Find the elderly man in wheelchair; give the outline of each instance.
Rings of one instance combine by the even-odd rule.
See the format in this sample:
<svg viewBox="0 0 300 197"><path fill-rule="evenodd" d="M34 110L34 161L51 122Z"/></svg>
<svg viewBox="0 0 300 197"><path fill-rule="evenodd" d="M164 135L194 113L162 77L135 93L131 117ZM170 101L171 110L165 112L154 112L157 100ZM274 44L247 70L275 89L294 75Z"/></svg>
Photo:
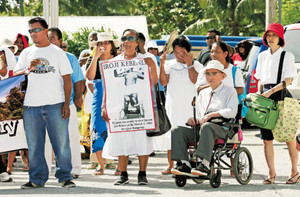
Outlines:
<svg viewBox="0 0 300 197"><path fill-rule="evenodd" d="M224 72L224 67L218 60L213 60L208 63L206 67L202 69L209 87L202 90L199 94L199 112L197 115L198 118L193 117L188 120L187 124L194 127L200 126L200 132L194 132L193 128L181 127L175 128L172 132L172 150L171 159L177 161L177 166L171 170L172 174L180 176L180 175L193 177L198 176L207 176L210 172L210 164L216 139L225 139L229 132L229 128L221 124L213 123L216 119L223 119L222 121L234 122L238 109L238 99L236 91L234 88L222 84L222 80L227 76ZM195 141L195 137L199 144L195 153L197 160L201 160L197 166L193 170L187 152L189 142Z"/></svg>

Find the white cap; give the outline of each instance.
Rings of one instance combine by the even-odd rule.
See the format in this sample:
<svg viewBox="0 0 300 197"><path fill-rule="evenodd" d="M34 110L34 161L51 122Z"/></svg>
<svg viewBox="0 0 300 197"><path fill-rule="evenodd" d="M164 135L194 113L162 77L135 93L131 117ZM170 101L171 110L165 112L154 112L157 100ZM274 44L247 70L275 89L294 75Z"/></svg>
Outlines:
<svg viewBox="0 0 300 197"><path fill-rule="evenodd" d="M158 47L156 41L152 40L150 40L149 42L148 40L146 47L147 45L146 49L147 48L148 51L148 48L157 48L158 50Z"/></svg>
<svg viewBox="0 0 300 197"><path fill-rule="evenodd" d="M216 69L222 72L223 73L225 72L224 67L224 65L220 62L217 60L212 60L208 62L206 66L202 69L203 74L204 74L206 70L211 69Z"/></svg>
<svg viewBox="0 0 300 197"><path fill-rule="evenodd" d="M97 42L102 41L113 41L115 45L115 47L118 47L119 46L119 42L117 40L113 39L112 33L110 32L100 32L102 33L98 33L97 36L98 39Z"/></svg>

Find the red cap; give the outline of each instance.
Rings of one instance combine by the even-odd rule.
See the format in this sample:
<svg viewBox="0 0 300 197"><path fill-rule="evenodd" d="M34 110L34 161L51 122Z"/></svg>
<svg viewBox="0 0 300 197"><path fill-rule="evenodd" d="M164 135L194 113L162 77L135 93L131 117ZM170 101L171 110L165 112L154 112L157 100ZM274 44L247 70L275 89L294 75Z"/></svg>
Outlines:
<svg viewBox="0 0 300 197"><path fill-rule="evenodd" d="M268 46L266 39L266 35L268 31L272 31L278 35L281 40L282 38L283 44L281 46L282 48L285 44L284 39L284 29L282 25L278 23L273 23L269 24L269 25L266 31L263 36L263 44L267 46Z"/></svg>

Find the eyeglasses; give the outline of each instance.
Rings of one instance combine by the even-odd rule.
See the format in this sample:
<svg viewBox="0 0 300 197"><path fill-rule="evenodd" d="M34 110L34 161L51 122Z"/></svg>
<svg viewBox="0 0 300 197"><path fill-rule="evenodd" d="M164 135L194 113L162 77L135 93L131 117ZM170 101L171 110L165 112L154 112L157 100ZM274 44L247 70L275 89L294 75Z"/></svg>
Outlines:
<svg viewBox="0 0 300 197"><path fill-rule="evenodd" d="M219 73L222 73L220 72L205 72L207 73L203 73L207 76L215 76Z"/></svg>
<svg viewBox="0 0 300 197"><path fill-rule="evenodd" d="M121 39L122 42L125 42L127 40L131 42L135 41L137 39L133 36L131 36L125 37L127 36L122 36Z"/></svg>
<svg viewBox="0 0 300 197"><path fill-rule="evenodd" d="M206 39L207 40L211 39L215 39L217 37L213 36L207 36Z"/></svg>
<svg viewBox="0 0 300 197"><path fill-rule="evenodd" d="M158 50L158 48L149 47L148 50Z"/></svg>
<svg viewBox="0 0 300 197"><path fill-rule="evenodd" d="M36 28L32 29L28 30L28 31L30 34L34 32L37 33L45 29L43 28Z"/></svg>
<svg viewBox="0 0 300 197"><path fill-rule="evenodd" d="M107 45L110 44L110 41L105 41L101 42L103 41L99 42L98 41L97 46Z"/></svg>

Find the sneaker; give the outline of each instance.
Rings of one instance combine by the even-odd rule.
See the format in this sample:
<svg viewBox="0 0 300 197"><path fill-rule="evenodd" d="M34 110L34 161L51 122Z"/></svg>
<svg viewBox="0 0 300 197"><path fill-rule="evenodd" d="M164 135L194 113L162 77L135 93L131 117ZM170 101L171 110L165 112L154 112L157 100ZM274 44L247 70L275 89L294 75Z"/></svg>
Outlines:
<svg viewBox="0 0 300 197"><path fill-rule="evenodd" d="M21 189L25 189L38 188L44 187L44 185L37 185L31 182L27 182L27 183L21 186Z"/></svg>
<svg viewBox="0 0 300 197"><path fill-rule="evenodd" d="M138 176L138 185L147 185L148 183L146 176Z"/></svg>
<svg viewBox="0 0 300 197"><path fill-rule="evenodd" d="M192 169L191 172L191 174L201 176L205 176L209 173L209 169L202 163L200 163L197 167Z"/></svg>
<svg viewBox="0 0 300 197"><path fill-rule="evenodd" d="M65 188L72 188L76 187L75 183L71 180L69 180L61 182L61 186Z"/></svg>
<svg viewBox="0 0 300 197"><path fill-rule="evenodd" d="M12 179L7 172L4 172L0 174L0 182L11 182L12 180Z"/></svg>
<svg viewBox="0 0 300 197"><path fill-rule="evenodd" d="M116 180L114 184L115 185L124 185L129 183L129 181L128 177L122 176L120 176L119 179Z"/></svg>
<svg viewBox="0 0 300 197"><path fill-rule="evenodd" d="M171 169L171 173L175 175L182 175L191 176L191 168L186 165L187 164L181 164L183 165L179 165L174 168Z"/></svg>

